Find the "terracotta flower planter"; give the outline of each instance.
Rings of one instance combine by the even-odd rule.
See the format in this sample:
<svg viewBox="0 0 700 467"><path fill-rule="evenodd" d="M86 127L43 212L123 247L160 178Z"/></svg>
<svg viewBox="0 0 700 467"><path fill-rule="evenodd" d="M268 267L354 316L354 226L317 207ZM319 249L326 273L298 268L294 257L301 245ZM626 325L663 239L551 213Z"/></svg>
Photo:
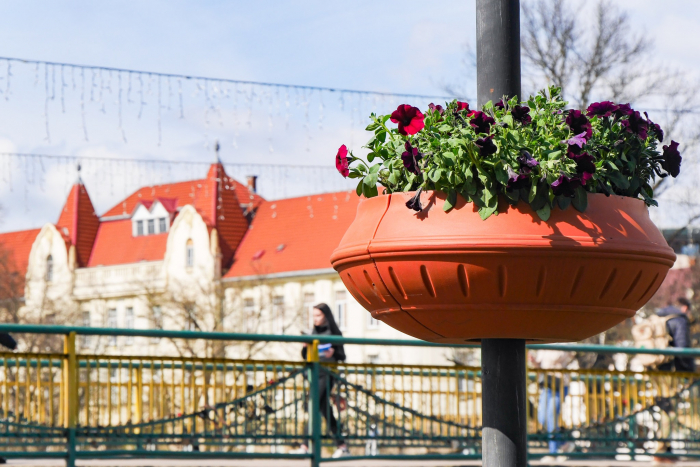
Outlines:
<svg viewBox="0 0 700 467"><path fill-rule="evenodd" d="M642 201L626 197L589 194L587 211L581 214L572 207L564 211L555 208L547 222L542 222L526 203L520 203L514 208L504 205L498 216L482 221L474 207L460 198L455 208L449 214L443 211L444 193L428 192L422 195L424 210L418 214L406 208L405 203L415 193L398 193L361 200L355 219L330 259L350 292L374 317L407 334L428 341L447 343L462 343L485 338L514 338L546 342L577 341L597 334L632 316L655 293L675 260L675 255L649 217L647 208Z"/></svg>

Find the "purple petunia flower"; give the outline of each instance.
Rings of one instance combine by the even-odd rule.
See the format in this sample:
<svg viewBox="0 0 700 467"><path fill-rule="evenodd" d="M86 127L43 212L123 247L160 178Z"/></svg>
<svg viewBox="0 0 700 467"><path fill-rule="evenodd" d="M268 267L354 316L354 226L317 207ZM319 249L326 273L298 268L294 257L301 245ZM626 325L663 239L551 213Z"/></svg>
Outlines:
<svg viewBox="0 0 700 467"><path fill-rule="evenodd" d="M522 172L518 173L513 170L510 166L507 166L508 180L506 190L510 192L522 188L527 188L530 182L530 178L528 174Z"/></svg>
<svg viewBox="0 0 700 467"><path fill-rule="evenodd" d="M572 132L576 135L583 133L586 140L590 139L592 135L592 129L591 124L587 117L578 110L569 110L565 122L570 128Z"/></svg>
<svg viewBox="0 0 700 467"><path fill-rule="evenodd" d="M649 128L654 134L657 138L659 142L662 142L664 137L664 133L659 124L655 123L649 119L647 112L644 112L644 114L647 119L647 123Z"/></svg>
<svg viewBox="0 0 700 467"><path fill-rule="evenodd" d="M420 187L416 192L414 196L406 202L406 207L417 212L419 212L423 209L422 204L420 200L420 195L422 191L422 187Z"/></svg>
<svg viewBox="0 0 700 467"><path fill-rule="evenodd" d="M408 140L405 144L406 151L402 154L402 160L405 167L408 171L417 175L421 175L421 169L418 162L422 159L423 155L418 150L418 148L413 148Z"/></svg>
<svg viewBox="0 0 700 467"><path fill-rule="evenodd" d="M465 110L468 112L470 111L469 106L469 104L465 102L457 101L456 103L457 107L456 109L458 112L464 110Z"/></svg>
<svg viewBox="0 0 700 467"><path fill-rule="evenodd" d="M530 108L526 106L515 105L511 112L513 119L519 122L524 126L526 126L530 124L532 120L529 114Z"/></svg>
<svg viewBox="0 0 700 467"><path fill-rule="evenodd" d="M622 121L622 127L626 129L626 131L635 134L643 140L647 139L648 124L646 120L642 117L638 111L634 111L628 118L627 120Z"/></svg>
<svg viewBox="0 0 700 467"><path fill-rule="evenodd" d="M661 163L662 168L669 174L674 178L679 175L682 158L678 149L678 143L672 140L670 145L663 145L663 160Z"/></svg>
<svg viewBox="0 0 700 467"><path fill-rule="evenodd" d="M497 146L493 142L491 137L487 137L485 138L481 138L477 139L474 143L479 149L479 155L482 157L486 157L496 153L497 151Z"/></svg>
<svg viewBox="0 0 700 467"><path fill-rule="evenodd" d="M482 133L487 134L490 132L490 126L495 123L495 120L483 112L479 111L473 111L469 114L472 118L469 123L474 128L476 133L478 134Z"/></svg>
<svg viewBox="0 0 700 467"><path fill-rule="evenodd" d="M401 135L411 135L415 134L425 127L424 116L418 108L405 104L401 104L391 115L391 121L398 124L398 130Z"/></svg>
<svg viewBox="0 0 700 467"><path fill-rule="evenodd" d="M631 115L634 111L629 103L625 104L620 104L618 105L618 109L613 112L614 115L616 119L622 118L622 117L626 116Z"/></svg>
<svg viewBox="0 0 700 467"><path fill-rule="evenodd" d="M616 111L619 109L619 106L610 101L604 101L602 102L592 103L587 109L587 116L590 117L594 116L599 117L608 117L612 115Z"/></svg>
<svg viewBox="0 0 700 467"><path fill-rule="evenodd" d="M430 110L437 112L441 115L444 113L444 109L441 105L437 105L433 103L430 103L429 106Z"/></svg>
<svg viewBox="0 0 700 467"><path fill-rule="evenodd" d="M585 136L586 132L581 132L583 133L578 134L567 140L560 141L562 142L560 143L565 143L569 145L569 147L573 146L577 146L582 149L583 145L587 143L587 139Z"/></svg>
<svg viewBox="0 0 700 467"><path fill-rule="evenodd" d="M497 103L494 104L494 107L497 109L501 109L501 110L505 108L505 106L503 100L504 99L500 99Z"/></svg>
<svg viewBox="0 0 700 467"><path fill-rule="evenodd" d="M578 154L573 154L569 153L568 156L576 162L577 174L580 175L583 183L584 184L590 179L595 172L596 168L594 161L594 157L586 152Z"/></svg>
<svg viewBox="0 0 700 467"><path fill-rule="evenodd" d="M336 167L338 171L343 177L347 177L349 174L349 163L347 155L348 151L346 145L342 145L339 149L336 156Z"/></svg>
<svg viewBox="0 0 700 467"><path fill-rule="evenodd" d="M552 190L554 194L558 196L560 195L566 197L574 197L576 189L581 186L581 182L580 178L576 176L570 177L562 173L559 178L551 184Z"/></svg>
<svg viewBox="0 0 700 467"><path fill-rule="evenodd" d="M525 150L522 150L521 155L516 159L520 165L521 171L523 173L529 173L531 170L539 165L539 162L533 158L529 152Z"/></svg>

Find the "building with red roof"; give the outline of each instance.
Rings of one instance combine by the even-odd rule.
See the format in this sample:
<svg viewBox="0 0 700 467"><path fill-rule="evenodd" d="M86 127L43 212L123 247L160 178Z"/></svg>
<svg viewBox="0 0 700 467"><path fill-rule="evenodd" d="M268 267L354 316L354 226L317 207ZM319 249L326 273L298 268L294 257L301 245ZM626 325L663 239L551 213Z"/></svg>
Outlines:
<svg viewBox="0 0 700 467"><path fill-rule="evenodd" d="M355 216L359 199L354 190L267 201L256 192L253 178L245 185L227 176L222 163L211 164L204 178L140 188L103 213L96 213L87 188L80 179L72 186L56 223L47 223L40 229L0 234L0 254L4 251L14 275L22 278L14 293L23 292L26 312L34 321L104 327L157 328L264 333L297 333L309 328L310 313L314 305L325 301L334 311L343 332L356 337L404 338L402 334L372 319L347 291L332 267L329 258ZM138 352L175 353L168 343L146 339L114 339L99 341L95 337L80 342L96 351L124 351L123 346L138 346ZM377 360L379 354L393 351L386 348L354 347L348 350L352 360ZM262 351L280 356L276 347L265 346ZM381 357L383 361L401 361L401 355ZM423 356L414 361L426 361Z"/></svg>

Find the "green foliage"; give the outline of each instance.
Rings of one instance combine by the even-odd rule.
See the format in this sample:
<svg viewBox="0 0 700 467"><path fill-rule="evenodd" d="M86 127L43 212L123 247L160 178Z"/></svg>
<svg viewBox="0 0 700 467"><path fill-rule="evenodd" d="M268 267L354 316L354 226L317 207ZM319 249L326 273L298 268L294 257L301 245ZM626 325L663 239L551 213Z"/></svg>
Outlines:
<svg viewBox="0 0 700 467"><path fill-rule="evenodd" d="M657 149L659 134L650 128L645 140L625 126L626 116L582 116L593 132L580 149L569 145L575 134L566 119L569 112L558 88L551 87L523 102L513 98L499 106L489 102L482 108L483 114L458 109L458 101L447 102L445 109L428 110L424 114L424 128L413 135L404 135L386 125L390 116L370 115L371 123L366 129L374 134L365 146L369 151L367 162L350 155L350 177L358 179L357 193L369 197L378 196L377 183L384 187L386 193L413 191L419 189L444 191L447 195L445 211L452 209L460 196L476 204L483 219L496 215L499 197L504 198L511 204L528 203L541 219L547 220L553 210L574 208L583 212L587 205L587 193L607 193L642 199L649 205L655 205L652 186L656 176L662 176L663 158ZM416 170L410 171L402 158L410 157L405 146L407 142L420 153ZM494 119L485 133L477 133L477 118ZM588 154L589 162L587 169L573 156L572 149ZM490 152L484 138L490 138L495 146Z"/></svg>

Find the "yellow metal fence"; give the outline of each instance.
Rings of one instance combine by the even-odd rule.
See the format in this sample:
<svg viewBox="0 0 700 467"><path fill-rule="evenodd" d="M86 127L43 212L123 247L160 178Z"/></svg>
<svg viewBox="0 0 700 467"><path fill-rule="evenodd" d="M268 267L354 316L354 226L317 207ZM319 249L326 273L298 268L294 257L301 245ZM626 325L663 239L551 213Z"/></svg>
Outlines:
<svg viewBox="0 0 700 467"><path fill-rule="evenodd" d="M241 410L270 410L264 406L274 407L275 424L286 417L295 417L286 421L298 433L305 420L300 414L309 388L300 362L171 357L74 355L67 344L67 354L0 353L0 409L5 420L49 426L69 426L71 411L78 426L89 427L123 426L174 418L240 399L275 383L274 395L260 396L258 406ZM589 370L544 370L530 369L528 373L528 412L530 433L552 432L552 421L557 428L583 430L626 418L650 430L670 430L668 423L660 423L649 410L660 406L686 429L700 430L700 392L695 374L686 373ZM371 415L373 419L408 429L419 429L439 434L452 427L481 427L481 388L480 369L475 367L362 364L322 364L336 377L334 406L341 419ZM197 430L196 423L210 423L203 419L182 426L180 430ZM72 376L76 379L72 404L67 382ZM268 404L263 397L275 397L275 404ZM427 419L448 424L426 424ZM220 418L227 417L222 408Z"/></svg>

